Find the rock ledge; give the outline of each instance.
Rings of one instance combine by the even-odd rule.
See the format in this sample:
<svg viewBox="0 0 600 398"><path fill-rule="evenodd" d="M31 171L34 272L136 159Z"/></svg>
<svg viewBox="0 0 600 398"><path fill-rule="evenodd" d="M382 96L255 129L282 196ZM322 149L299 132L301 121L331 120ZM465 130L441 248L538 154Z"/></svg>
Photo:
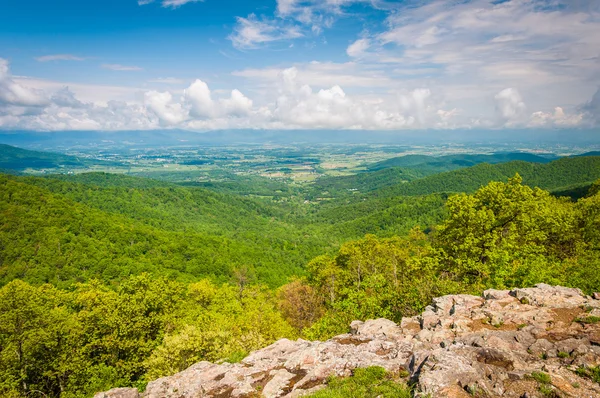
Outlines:
<svg viewBox="0 0 600 398"><path fill-rule="evenodd" d="M574 373L578 367L600 365L600 323L579 322L587 316L600 316L600 300L583 295L581 290L540 284L533 288L508 291L488 290L480 297L465 295L453 295L436 298L421 315L403 319L400 325L385 319L352 322L351 333L337 336L325 342L293 341L283 339L263 349L254 352L238 364L200 362L177 374L150 382L143 394L134 389L122 388L96 394L96 398L278 397L298 397L323 387L330 375L349 376L356 367L381 366L390 371L406 370L415 386L415 397L542 397L538 383L529 376L534 372L545 372L550 376L551 384L544 387L560 397L600 397L600 386Z"/></svg>

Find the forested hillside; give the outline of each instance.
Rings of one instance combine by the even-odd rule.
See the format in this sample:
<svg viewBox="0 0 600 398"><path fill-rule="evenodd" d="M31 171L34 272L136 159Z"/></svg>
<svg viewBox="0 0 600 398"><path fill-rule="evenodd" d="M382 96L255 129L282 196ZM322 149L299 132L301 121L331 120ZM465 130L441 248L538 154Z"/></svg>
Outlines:
<svg viewBox="0 0 600 398"><path fill-rule="evenodd" d="M391 195L423 195L441 192L453 192L472 191L492 180L504 180L519 171L528 183L549 189L564 187L594 180L598 174L598 157L588 155L589 161L578 160L579 157L555 159L556 157L548 158L526 153L479 155L459 155L436 157L420 155L409 155L392 159L369 166L366 172L350 176L321 178L315 182L311 192L312 196L338 197L378 191L384 192L389 191ZM552 173L558 173L555 179ZM405 182L405 187L399 184Z"/></svg>
<svg viewBox="0 0 600 398"><path fill-rule="evenodd" d="M397 157L380 162L375 163L367 166L368 171L375 171L393 167L407 167L418 168L424 170L437 170L437 172L447 171L462 167L468 167L483 163L495 164L513 161L522 161L534 163L547 163L558 158L554 155L544 156L540 156L529 153L516 153L498 153L486 155L482 154L476 154L472 155L468 154L438 156L416 155L409 155Z"/></svg>
<svg viewBox="0 0 600 398"><path fill-rule="evenodd" d="M55 153L32 151L19 148L3 144L0 144L0 169L14 170L18 171L30 168L37 169L42 169L47 168L51 169L64 167L75 168L81 168L96 164L109 165L109 163L105 162L87 159L82 159L72 156Z"/></svg>
<svg viewBox="0 0 600 398"><path fill-rule="evenodd" d="M261 209L254 203L241 200L228 204L218 194L178 188L161 188L139 189L119 187L101 187L69 183L52 179L4 177L0 178L0 216L2 220L1 240L3 247L0 259L0 280L4 283L16 278L36 283L52 282L62 287L94 277L109 282L134 274L145 272L188 280L209 277L222 281L229 280L234 270L241 268L248 269L263 282L275 285L282 284L289 275L300 273L302 264L323 247L323 243L310 236L304 237L290 226L273 219L270 214L260 215ZM261 234L268 229L271 234Z"/></svg>
<svg viewBox="0 0 600 398"><path fill-rule="evenodd" d="M176 275L186 256L174 257L173 240L163 249L164 238L153 230L123 223L121 216L93 219L96 210L55 197L42 189L6 177L3 201L14 207L3 207L3 230L22 231L20 235L3 236L3 270L17 269L17 273L3 276L15 279L0 289L0 391L5 396L23 396L34 390L56 397L90 396L95 392L115 386L142 386L151 379L179 371L200 360L238 360L251 351L282 337L326 338L346 331L351 320L384 317L398 321L421 310L435 296L451 293L479 293L482 289L532 285L541 282L581 287L588 293L600 289L600 194L597 182L586 197L575 203L523 185L518 175L507 182L492 182L472 195L456 195L447 199L447 215L428 235L416 227L406 235L380 239L373 235L343 244L335 254L317 256L306 265L306 278L294 279L275 291L251 282L246 270L237 270L230 284L200 280L192 284ZM53 266L62 271L77 263L93 269L92 259L100 268L134 274L162 266L162 277L140 274L120 278L118 285L106 286L95 278L62 291L34 277L29 284L17 279L36 269L35 259L43 255L55 261ZM96 259L60 257L77 245L100 244ZM180 244L189 248L211 245L207 242L177 234ZM19 239L27 242L18 249L25 255L16 259L9 243ZM17 203L37 210L30 215L18 211ZM131 248L117 242L125 237L133 241ZM222 241L210 253L221 256ZM56 236L54 241L41 240L43 236ZM61 287L62 278L51 280ZM94 275L82 273L81 280ZM136 239L147 239L139 246Z"/></svg>
<svg viewBox="0 0 600 398"><path fill-rule="evenodd" d="M473 192L490 181L503 181L517 173L521 175L525 183L531 186L551 190L592 182L600 176L600 157L572 157L559 159L546 164L532 163L517 161L507 163L491 164L484 163L468 168L433 175L405 184L398 184L372 192L372 196L401 196L424 195L436 192Z"/></svg>
<svg viewBox="0 0 600 398"><path fill-rule="evenodd" d="M395 321L420 311L436 296L453 293L480 294L483 289L528 286L541 282L578 287L589 293L600 290L600 159L595 157L563 158L546 164L519 162L479 165L345 197L320 201L308 199L296 188L290 196L253 197L135 177L98 173L41 177L0 175L0 396L21 397L41 392L47 397L82 397L117 386L143 387L148 380L177 372L200 360L241 360L247 353L282 338L324 339L346 331L351 320L385 317ZM562 198L547 191L577 186L579 200Z"/></svg>

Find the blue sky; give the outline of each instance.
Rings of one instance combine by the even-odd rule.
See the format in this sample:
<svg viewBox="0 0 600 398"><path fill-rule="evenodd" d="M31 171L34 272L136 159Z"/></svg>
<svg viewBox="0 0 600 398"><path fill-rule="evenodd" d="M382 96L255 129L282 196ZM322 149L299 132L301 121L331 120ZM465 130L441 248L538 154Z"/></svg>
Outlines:
<svg viewBox="0 0 600 398"><path fill-rule="evenodd" d="M600 121L600 3L596 0L458 0L454 1L326 0L270 0L248 1L218 0L96 0L4 1L0 6L0 129L51 130L103 130L180 128L201 131L224 128L365 129L553 128L596 127Z"/></svg>

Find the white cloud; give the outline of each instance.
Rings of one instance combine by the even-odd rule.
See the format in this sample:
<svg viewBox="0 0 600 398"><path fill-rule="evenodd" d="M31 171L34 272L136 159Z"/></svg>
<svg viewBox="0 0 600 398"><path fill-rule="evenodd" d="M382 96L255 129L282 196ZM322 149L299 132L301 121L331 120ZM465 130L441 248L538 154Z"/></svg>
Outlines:
<svg viewBox="0 0 600 398"><path fill-rule="evenodd" d="M225 113L231 115L241 117L248 115L251 113L253 106L253 101L251 100L238 90L234 89L231 93L231 97L227 99L222 99L222 104L224 108Z"/></svg>
<svg viewBox="0 0 600 398"><path fill-rule="evenodd" d="M567 115L561 107L555 107L554 112L547 112L539 111L532 114L530 118L529 126L534 127L572 127L581 125L584 115L580 113L569 115Z"/></svg>
<svg viewBox="0 0 600 398"><path fill-rule="evenodd" d="M211 92L207 84L197 78L184 92L185 99L191 104L191 112L193 116L201 118L209 118L215 115L215 105L211 96Z"/></svg>
<svg viewBox="0 0 600 398"><path fill-rule="evenodd" d="M86 58L73 55L69 54L56 54L52 55L47 55L34 58L39 62L60 61L84 61Z"/></svg>
<svg viewBox="0 0 600 398"><path fill-rule="evenodd" d="M371 0L277 0L277 10L275 15L269 18L265 17L259 20L253 13L246 18L238 17L233 33L229 37L235 47L239 49L255 49L269 43L294 39L321 34L324 29L332 27L336 19L345 15L344 7L360 2L369 3ZM373 0L372 4L377 3Z"/></svg>
<svg viewBox="0 0 600 398"><path fill-rule="evenodd" d="M69 86L65 86L54 93L51 98L52 103L60 107L81 108L86 105L78 99L76 97L72 91L67 87Z"/></svg>
<svg viewBox="0 0 600 398"><path fill-rule="evenodd" d="M350 96L338 85L315 91L308 85L299 84L298 79L299 74L297 68L289 68L280 73L281 94L277 99L272 112L272 121L280 125L295 128L325 128L378 129L423 128L430 118L437 118L434 105L430 102L430 92L426 89L419 89L409 92L399 93L395 101L382 101L366 97Z"/></svg>
<svg viewBox="0 0 600 398"><path fill-rule="evenodd" d="M189 3L203 2L205 0L161 0L161 5L164 7L178 8L179 7ZM138 0L138 5L145 5L156 2L155 1L155 0Z"/></svg>
<svg viewBox="0 0 600 398"><path fill-rule="evenodd" d="M237 25L235 26L234 31L229 37L235 47L239 49L252 49L271 42L298 38L303 36L298 26L291 25L278 20L259 20L253 13L246 18L240 17L237 18Z"/></svg>
<svg viewBox="0 0 600 398"><path fill-rule="evenodd" d="M345 87L357 87L373 89L396 87L398 82L395 81L384 71L372 68L364 68L360 65L352 62L344 63L320 62L312 62L305 64L299 64L295 66L296 79L299 84L307 84L322 87L330 87L336 84ZM265 68L263 69L246 69L232 72L234 76L242 77L263 83L269 83L275 85L279 82L281 73L287 68Z"/></svg>
<svg viewBox="0 0 600 398"><path fill-rule="evenodd" d="M83 102L98 103L105 105L110 101L114 101L131 102L144 96L141 88L121 86L112 86L97 84L89 84L73 82L62 82L23 76L18 77L14 76L13 79L17 84L28 87L35 87L37 90L45 92L56 92L68 86L75 96Z"/></svg>
<svg viewBox="0 0 600 398"><path fill-rule="evenodd" d="M185 80L172 77L167 77L165 78L159 78L148 80L149 83L168 84L181 84L185 83Z"/></svg>
<svg viewBox="0 0 600 398"><path fill-rule="evenodd" d="M506 88L494 96L496 103L496 109L500 118L507 122L515 121L521 119L524 115L526 108L525 103L524 103L518 90L511 88Z"/></svg>
<svg viewBox="0 0 600 398"><path fill-rule="evenodd" d="M32 89L17 83L13 79L10 73L8 61L0 58L0 104L20 106L41 106L46 105L49 101L40 90Z"/></svg>
<svg viewBox="0 0 600 398"><path fill-rule="evenodd" d="M363 56L368 49L370 45L370 41L367 39L358 39L348 47L346 51L347 55L351 57L356 58Z"/></svg>
<svg viewBox="0 0 600 398"><path fill-rule="evenodd" d="M144 104L146 108L155 114L160 120L162 124L171 125L175 125L180 123L187 119L187 113L181 104L174 101L170 92L164 92L150 91L145 93Z"/></svg>
<svg viewBox="0 0 600 398"><path fill-rule="evenodd" d="M117 64L102 64L101 67L105 69L116 71L139 71L144 70L140 67L136 66L128 66Z"/></svg>
<svg viewBox="0 0 600 398"><path fill-rule="evenodd" d="M463 98L466 91L480 100L472 103L456 102L451 106L480 113L488 106L490 95L508 87L518 87L521 94L528 99L528 107L535 109L553 109L558 101L565 110L570 111L591 95L590 88L600 84L600 65L598 61L600 42L600 9L597 2L586 0L575 2L568 0L508 0L504 1L484 0L452 1L432 0L423 2L397 3L400 9L390 14L382 31L365 35L362 31L360 40L369 39L369 49L356 62L379 65L383 69L386 65L397 70L409 70L430 69L430 74L410 78L415 84L428 87L445 95L448 100Z"/></svg>
<svg viewBox="0 0 600 398"><path fill-rule="evenodd" d="M594 126L600 124L600 91L577 110L558 106L542 108L538 107L526 106L519 88L497 88L484 94L478 86L455 86L419 85L423 80L395 81L374 65L358 63L317 63L301 64L288 68L272 68L240 71L235 74L254 83L251 96L247 96L238 89L210 88L206 82L196 79L184 90L146 90L130 87L91 86L53 82L25 77L12 78L7 61L0 59L0 128L9 129L58 130L91 129L116 130L173 127L196 130L240 128L305 129L313 128L383 130L438 128L540 127Z"/></svg>

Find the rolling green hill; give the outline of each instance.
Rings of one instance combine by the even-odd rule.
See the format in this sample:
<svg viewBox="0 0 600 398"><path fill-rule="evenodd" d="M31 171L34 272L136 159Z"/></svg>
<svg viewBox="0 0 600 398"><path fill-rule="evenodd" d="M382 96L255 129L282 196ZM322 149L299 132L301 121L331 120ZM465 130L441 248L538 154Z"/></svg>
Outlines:
<svg viewBox="0 0 600 398"><path fill-rule="evenodd" d="M367 170L374 171L392 167L419 167L423 169L430 168L436 168L450 170L454 168L467 167L482 163L491 163L489 164L503 163L517 160L535 163L547 163L557 157L544 157L529 153L497 153L487 155L481 154L470 155L468 154L439 156L413 155L407 155L385 160L368 166Z"/></svg>
<svg viewBox="0 0 600 398"><path fill-rule="evenodd" d="M0 246L0 284L18 278L37 283L51 282L61 285L96 277L108 282L142 272L172 276L187 281L209 276L222 281L229 280L234 269L248 267L264 284L281 285L289 275L302 273L301 268L310 257L322 253L332 240L325 238L327 232L309 234L284 221L271 209L251 200L217 193L198 188L184 188L160 182L117 175L94 174L76 177L87 184L49 178L0 176ZM124 187L126 182L140 187Z"/></svg>
<svg viewBox="0 0 600 398"><path fill-rule="evenodd" d="M332 177L324 177L317 180L313 185L311 192L311 197L340 197L358 193L365 193L393 186L399 183L406 183L428 176L473 166L481 163L496 164L519 160L531 163L547 163L557 157L549 158L527 153L499 153L488 155L452 155L444 156L406 155L367 165L367 171L350 176Z"/></svg>
<svg viewBox="0 0 600 398"><path fill-rule="evenodd" d="M15 170L20 171L28 169L46 169L69 168L84 168L93 165L115 165L112 163L99 161L97 160L85 159L56 153L31 151L3 144L0 144L0 169Z"/></svg>
<svg viewBox="0 0 600 398"><path fill-rule="evenodd" d="M63 287L97 277L107 283L118 282L129 275L147 272L186 281L207 277L222 281L230 280L235 269L248 269L253 278L271 286L281 286L291 275L301 275L305 264L313 257L336 250L342 242L372 233L387 236L397 233L404 233L417 224L426 227L438 221L443 213L443 199L435 195L423 201L418 198L397 198L360 204L360 217L356 217L353 207L342 206L318 213L313 205L270 202L219 193L196 187L183 187L168 183L146 179L100 173L90 173L73 176L57 176L53 178L0 176L0 285L17 278L38 284L49 282Z"/></svg>
<svg viewBox="0 0 600 398"><path fill-rule="evenodd" d="M581 157L563 158L547 163L531 163L520 161L496 164L483 163L472 167L433 175L407 183L401 183L375 191L366 195L375 197L414 196L444 192L449 193L472 192L491 181L504 181L518 173L523 177L523 182L528 185L553 191L559 189L593 182L600 177L600 157Z"/></svg>
<svg viewBox="0 0 600 398"><path fill-rule="evenodd" d="M46 178L0 175L0 284L18 278L37 283L51 282L59 286L96 277L109 283L143 271L188 281L207 276L221 281L230 280L235 269L248 269L253 278L273 286L282 285L291 275L299 275L310 258L337 250L342 243L372 233L382 237L405 234L417 224L426 230L444 218L446 211L444 204L449 193L474 191L491 181L505 181L519 172L525 184L551 190L569 192L582 197L587 186L600 177L600 157L574 157L560 159L546 164L517 161L493 165L487 163L380 188L370 192L318 203L305 203L301 200L273 201L217 192L198 187L185 187L165 182L127 176L101 173L89 173L71 176L60 175Z"/></svg>

